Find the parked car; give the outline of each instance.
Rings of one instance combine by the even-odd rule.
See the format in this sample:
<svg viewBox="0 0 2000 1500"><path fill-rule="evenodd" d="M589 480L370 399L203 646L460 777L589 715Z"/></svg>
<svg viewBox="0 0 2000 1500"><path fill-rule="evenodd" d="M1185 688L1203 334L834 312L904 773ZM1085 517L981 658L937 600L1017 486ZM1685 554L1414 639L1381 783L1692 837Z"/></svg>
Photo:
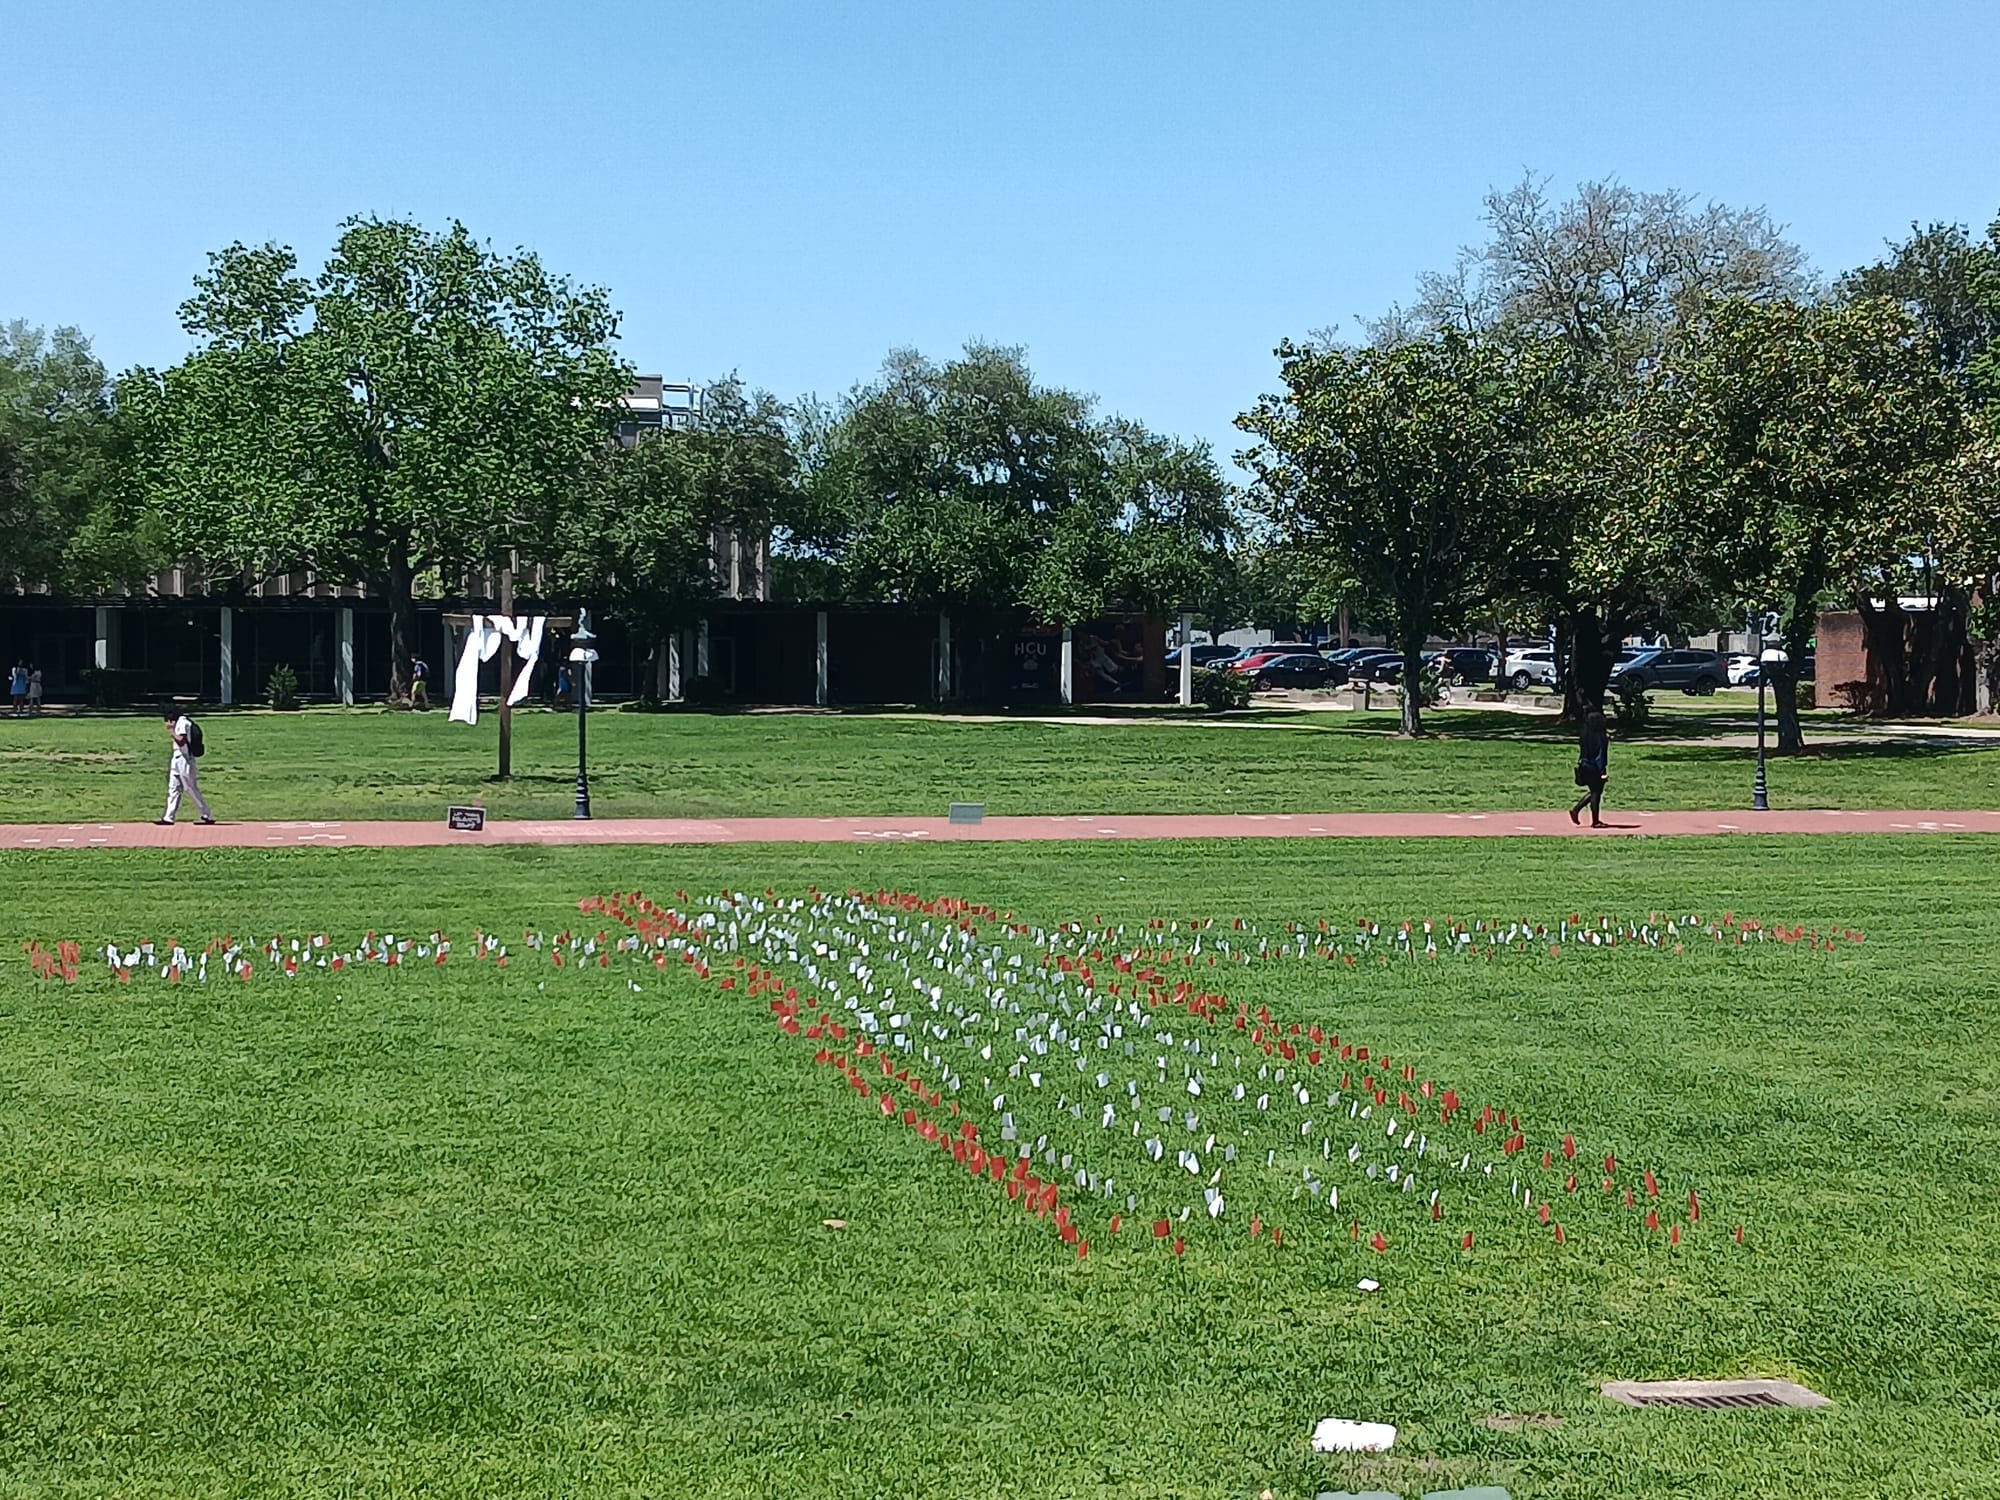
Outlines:
<svg viewBox="0 0 2000 1500"><path fill-rule="evenodd" d="M1516 691L1525 691L1532 685L1556 686L1555 654L1552 648L1534 648L1509 652L1505 661L1504 674L1507 685Z"/></svg>
<svg viewBox="0 0 2000 1500"><path fill-rule="evenodd" d="M1253 671L1266 662L1281 656L1292 655L1319 655L1317 648L1308 643L1282 642L1256 647L1226 664L1228 669L1240 673Z"/></svg>
<svg viewBox="0 0 2000 1500"><path fill-rule="evenodd" d="M1759 664L1757 655L1749 653L1732 653L1724 659L1728 684L1735 685L1754 684Z"/></svg>
<svg viewBox="0 0 2000 1500"><path fill-rule="evenodd" d="M1401 681L1404 665L1402 654L1396 651L1376 649L1348 662L1348 681L1391 684Z"/></svg>
<svg viewBox="0 0 2000 1500"><path fill-rule="evenodd" d="M1321 688L1334 682L1343 670L1316 653L1296 653L1280 656L1265 662L1249 674L1259 687L1288 687Z"/></svg>
<svg viewBox="0 0 2000 1500"><path fill-rule="evenodd" d="M1239 654L1240 648L1216 644L1196 643L1186 648L1192 657L1192 664L1196 667L1212 667L1236 658ZM1171 668L1179 668L1183 649L1177 647L1167 653L1166 664Z"/></svg>
<svg viewBox="0 0 2000 1500"><path fill-rule="evenodd" d="M1451 647L1437 654L1430 663L1436 668L1443 680L1452 685L1487 682L1493 677L1494 653L1483 648Z"/></svg>
<svg viewBox="0 0 2000 1500"><path fill-rule="evenodd" d="M1816 659L1814 654L1807 654L1798 659L1797 682L1816 682ZM1755 687L1761 680L1761 662L1753 661L1741 680L1741 685Z"/></svg>
<svg viewBox="0 0 2000 1500"><path fill-rule="evenodd" d="M1612 673L1609 682L1613 692L1630 685L1645 689L1681 688L1686 693L1701 695L1711 694L1726 681L1727 669L1723 658L1714 651L1653 648L1639 653Z"/></svg>

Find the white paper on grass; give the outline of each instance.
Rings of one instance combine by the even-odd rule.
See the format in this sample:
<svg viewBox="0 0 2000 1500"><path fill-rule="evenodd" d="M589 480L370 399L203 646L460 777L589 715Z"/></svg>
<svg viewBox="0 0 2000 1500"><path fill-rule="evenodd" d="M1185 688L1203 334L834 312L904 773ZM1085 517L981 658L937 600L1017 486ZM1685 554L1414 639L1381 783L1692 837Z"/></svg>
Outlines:
<svg viewBox="0 0 2000 1500"><path fill-rule="evenodd" d="M1398 1431L1393 1424L1349 1420L1336 1417L1329 1417L1319 1422L1313 1431L1312 1446L1316 1452L1382 1452L1392 1448Z"/></svg>

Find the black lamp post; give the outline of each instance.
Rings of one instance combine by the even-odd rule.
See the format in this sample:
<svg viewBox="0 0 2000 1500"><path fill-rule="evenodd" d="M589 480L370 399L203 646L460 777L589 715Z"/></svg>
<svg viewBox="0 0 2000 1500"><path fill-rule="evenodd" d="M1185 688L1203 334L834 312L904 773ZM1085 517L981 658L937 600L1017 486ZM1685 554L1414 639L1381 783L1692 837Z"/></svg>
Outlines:
<svg viewBox="0 0 2000 1500"><path fill-rule="evenodd" d="M572 634L568 659L572 665L573 684L577 705L578 733L578 765L575 792L575 820L588 820L592 817L587 776L586 735L590 667L599 657L592 644L596 638L589 628L587 611L579 610L577 624Z"/></svg>
<svg viewBox="0 0 2000 1500"><path fill-rule="evenodd" d="M1786 663L1790 658L1783 650L1774 647L1765 649L1760 653L1758 679L1758 735L1756 768L1753 786L1753 810L1763 811L1769 809L1766 772L1766 722L1765 695L1766 685L1772 668Z"/></svg>

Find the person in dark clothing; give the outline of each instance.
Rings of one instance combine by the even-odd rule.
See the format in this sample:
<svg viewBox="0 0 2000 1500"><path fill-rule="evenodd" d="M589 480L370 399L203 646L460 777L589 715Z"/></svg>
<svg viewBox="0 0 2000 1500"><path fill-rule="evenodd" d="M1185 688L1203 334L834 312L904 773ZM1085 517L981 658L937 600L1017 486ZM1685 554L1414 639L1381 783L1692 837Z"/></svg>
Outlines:
<svg viewBox="0 0 2000 1500"><path fill-rule="evenodd" d="M1580 739L1579 756L1575 773L1576 784L1585 789L1584 795L1568 810L1572 823L1579 823L1581 813L1586 806L1590 809L1593 828L1605 826L1601 818L1601 802L1608 775L1608 733L1602 711L1593 709L1587 716Z"/></svg>

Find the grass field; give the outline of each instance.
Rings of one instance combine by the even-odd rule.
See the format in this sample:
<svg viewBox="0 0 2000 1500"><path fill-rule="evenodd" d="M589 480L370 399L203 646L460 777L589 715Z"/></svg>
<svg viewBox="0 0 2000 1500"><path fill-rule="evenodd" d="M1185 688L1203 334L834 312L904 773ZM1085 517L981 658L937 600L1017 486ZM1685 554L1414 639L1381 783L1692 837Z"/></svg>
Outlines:
<svg viewBox="0 0 2000 1500"><path fill-rule="evenodd" d="M1111 724L929 719L880 715L592 715L589 750L594 808L601 817L940 813L949 800L983 801L993 813L1295 812L1410 809L1493 810L1557 805L1572 796L1573 745L1550 721L1483 710L1435 715L1437 737L1411 743L1394 738L1391 714L1266 712L1246 720L1160 724L1155 714ZM209 716L202 784L222 818L440 818L447 803L482 799L496 817L566 817L574 801L575 721L539 711L517 718L514 779L492 783L497 732L490 714L474 729L447 723L444 716L317 710L298 715L240 712ZM143 716L0 721L0 821L130 820L158 816L166 771L161 725ZM1989 741L1835 742L1772 766L1773 798L1779 806L1955 808L2000 806L2000 737ZM1744 739L1755 720L1738 705L1661 715L1646 740L1614 746L1609 805L1653 809L1746 806L1754 756ZM1821 720L1811 732L1831 735L1839 726Z"/></svg>
<svg viewBox="0 0 2000 1500"><path fill-rule="evenodd" d="M1994 1007L2000 877L1980 840L1819 840L982 847L280 852L0 857L0 1495L657 1494L1276 1496L1496 1482L1526 1496L1986 1497L2000 1490L2000 1065ZM1528 1235L1466 1258L1401 1243L1384 1256L1302 1229L1282 1256L1202 1241L1180 1262L1140 1244L1100 1244L1086 1263L837 1087L753 1000L693 980L458 967L231 986L33 980L21 943L312 931L559 928L584 893L813 885L952 893L1037 917L1522 915L1724 909L1868 934L1836 951L1615 952L1360 972L1242 971L1244 998L1373 1038L1439 1076L1700 1184L1712 1220L1749 1226L1740 1251L1717 1233L1668 1254L1653 1236L1592 1235L1561 1252ZM1816 1414L1631 1412L1594 1394L1602 1378L1794 1375L1839 1403ZM1398 1421L1405 1436L1387 1459L1313 1458L1305 1438L1327 1413ZM1502 1411L1560 1416L1555 1428L1492 1432L1479 1419Z"/></svg>

